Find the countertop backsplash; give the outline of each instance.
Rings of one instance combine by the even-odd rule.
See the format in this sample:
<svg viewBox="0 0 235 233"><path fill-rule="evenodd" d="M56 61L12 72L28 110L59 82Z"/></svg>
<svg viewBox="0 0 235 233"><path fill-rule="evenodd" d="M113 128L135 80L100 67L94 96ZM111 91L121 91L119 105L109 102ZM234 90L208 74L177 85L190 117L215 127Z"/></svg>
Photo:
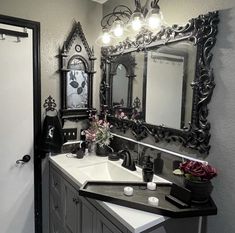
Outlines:
<svg viewBox="0 0 235 233"><path fill-rule="evenodd" d="M160 152L160 160L164 161L162 162L161 162L163 165L162 169L158 170L157 175L163 178L175 183L179 185L183 185L183 178L182 176L178 176L173 174L174 169L177 168L177 164L178 164L183 161L183 159L177 156L166 153L153 148L138 144L138 143L114 136L111 145L115 152L118 152L119 150L128 149L130 152L132 157L137 163L138 164L140 160L142 160L143 156L150 156L152 163L158 157ZM155 162L159 165L159 161ZM175 166L176 163L176 168Z"/></svg>

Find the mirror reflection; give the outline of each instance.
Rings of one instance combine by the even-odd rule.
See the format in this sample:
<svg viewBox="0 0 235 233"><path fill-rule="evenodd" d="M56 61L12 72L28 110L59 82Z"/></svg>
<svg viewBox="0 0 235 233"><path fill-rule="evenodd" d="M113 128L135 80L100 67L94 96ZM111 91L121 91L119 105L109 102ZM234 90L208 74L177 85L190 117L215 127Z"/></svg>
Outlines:
<svg viewBox="0 0 235 233"><path fill-rule="evenodd" d="M117 67L116 74L113 78L113 91L112 93L113 107L118 106L129 107L127 106L128 102L128 86L129 80L127 76L127 71L124 65L120 64Z"/></svg>
<svg viewBox="0 0 235 233"><path fill-rule="evenodd" d="M183 129L188 128L191 121L193 101L193 90L191 84L194 80L197 49L191 42L186 41L182 41L150 48L146 51L142 52L137 51L119 56L118 61L122 61L121 57L128 57L135 61L132 65L127 62L116 64L116 69L112 84L112 105L115 110L115 116L118 117L135 120L143 120L147 123L153 125L163 125L166 127L177 129ZM129 77L130 68L132 71L132 78Z"/></svg>
<svg viewBox="0 0 235 233"><path fill-rule="evenodd" d="M132 119L143 119L143 93L144 75L144 65L145 53L143 52L134 52L132 53L135 58L136 64L134 72L135 73L135 77L133 81L133 87L132 102L133 112Z"/></svg>
<svg viewBox="0 0 235 233"><path fill-rule="evenodd" d="M87 108L88 104L88 75L85 71L85 65L83 61L81 59L77 58L73 58L69 64L69 68L70 70L67 74L67 103L67 108L70 109Z"/></svg>
<svg viewBox="0 0 235 233"><path fill-rule="evenodd" d="M143 102L144 93L143 89L144 79L144 66L145 52L135 52L137 51L126 54L124 54L115 58L113 63L111 66L111 70L110 74L111 80L111 100L113 111L115 116L119 118L132 119L143 119Z"/></svg>
<svg viewBox="0 0 235 233"><path fill-rule="evenodd" d="M147 57L147 76L146 99L146 122L155 125L163 125L167 127L178 129L182 129L189 126L189 122L191 121L193 90L190 84L193 82L195 74L196 51L196 47L190 43L186 42L179 42L174 44L162 47L149 51Z"/></svg>

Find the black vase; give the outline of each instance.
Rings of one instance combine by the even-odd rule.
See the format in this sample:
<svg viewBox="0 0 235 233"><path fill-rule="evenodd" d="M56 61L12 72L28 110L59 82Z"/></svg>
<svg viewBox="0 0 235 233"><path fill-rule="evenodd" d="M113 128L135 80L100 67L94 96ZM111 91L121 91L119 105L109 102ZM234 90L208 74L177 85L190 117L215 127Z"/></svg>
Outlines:
<svg viewBox="0 0 235 233"><path fill-rule="evenodd" d="M154 173L152 168L144 167L142 170L143 182L152 182L153 177Z"/></svg>
<svg viewBox="0 0 235 233"><path fill-rule="evenodd" d="M108 155L110 151L109 147L105 145L101 146L100 144L96 144L96 155L99 156L104 157L108 156Z"/></svg>
<svg viewBox="0 0 235 233"><path fill-rule="evenodd" d="M184 182L185 188L189 189L192 193L192 202L200 204L207 203L209 199L211 193L213 189L212 183L209 181L194 181L187 179L185 179Z"/></svg>

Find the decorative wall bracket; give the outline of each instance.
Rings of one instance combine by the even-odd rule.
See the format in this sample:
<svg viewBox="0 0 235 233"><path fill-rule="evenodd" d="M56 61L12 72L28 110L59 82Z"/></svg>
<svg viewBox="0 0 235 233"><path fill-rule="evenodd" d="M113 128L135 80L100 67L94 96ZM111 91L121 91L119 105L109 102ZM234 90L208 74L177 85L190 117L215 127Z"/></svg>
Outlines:
<svg viewBox="0 0 235 233"><path fill-rule="evenodd" d="M53 97L50 95L45 101L43 105L44 109L45 107L46 112L51 111L55 111L57 106L57 105Z"/></svg>

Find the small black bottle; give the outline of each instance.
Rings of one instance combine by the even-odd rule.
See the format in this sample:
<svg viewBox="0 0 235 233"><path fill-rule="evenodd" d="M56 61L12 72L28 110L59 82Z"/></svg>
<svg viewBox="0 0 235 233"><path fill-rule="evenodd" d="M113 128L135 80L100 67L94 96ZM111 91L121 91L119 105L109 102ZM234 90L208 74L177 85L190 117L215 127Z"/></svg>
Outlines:
<svg viewBox="0 0 235 233"><path fill-rule="evenodd" d="M154 159L154 174L161 174L163 169L164 163L163 159L161 157L161 153L159 153L158 152L157 157L158 158Z"/></svg>

